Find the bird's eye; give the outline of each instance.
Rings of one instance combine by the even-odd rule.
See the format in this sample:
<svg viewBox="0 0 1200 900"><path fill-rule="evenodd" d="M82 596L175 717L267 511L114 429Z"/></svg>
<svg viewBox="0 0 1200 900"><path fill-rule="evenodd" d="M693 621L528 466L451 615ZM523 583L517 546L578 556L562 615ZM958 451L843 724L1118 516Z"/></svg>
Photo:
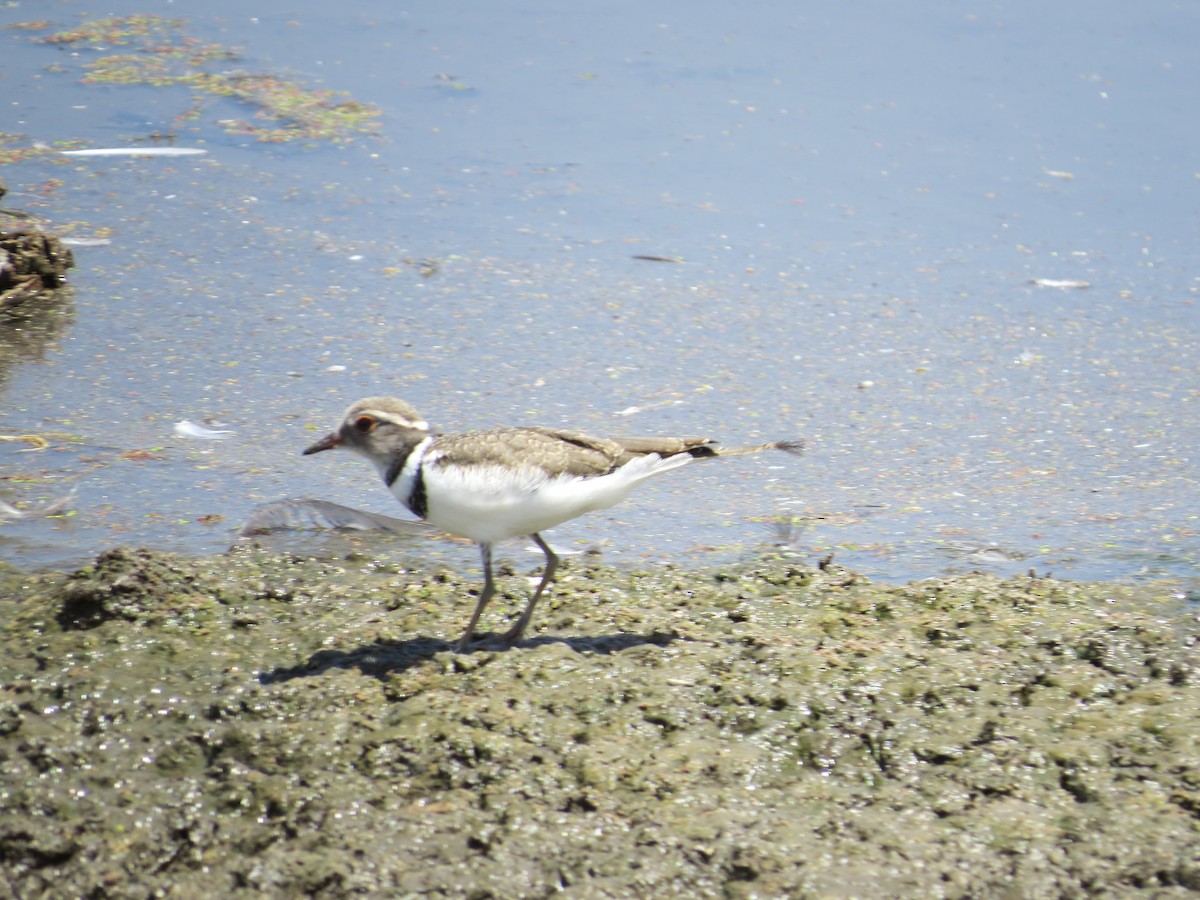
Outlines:
<svg viewBox="0 0 1200 900"><path fill-rule="evenodd" d="M355 419L354 426L359 432L368 433L374 428L377 423L375 418L369 415L363 415Z"/></svg>

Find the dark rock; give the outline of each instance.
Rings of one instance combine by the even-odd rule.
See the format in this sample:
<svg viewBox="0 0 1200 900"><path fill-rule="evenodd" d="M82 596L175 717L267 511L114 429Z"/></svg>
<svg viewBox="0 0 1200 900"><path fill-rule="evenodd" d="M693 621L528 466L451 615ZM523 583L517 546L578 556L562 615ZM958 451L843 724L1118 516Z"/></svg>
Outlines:
<svg viewBox="0 0 1200 900"><path fill-rule="evenodd" d="M12 312L41 294L62 287L67 281L67 270L74 266L73 254L56 236L45 233L33 225L24 223L10 226L3 224L5 219L22 218L23 214L9 210L0 210L0 313Z"/></svg>

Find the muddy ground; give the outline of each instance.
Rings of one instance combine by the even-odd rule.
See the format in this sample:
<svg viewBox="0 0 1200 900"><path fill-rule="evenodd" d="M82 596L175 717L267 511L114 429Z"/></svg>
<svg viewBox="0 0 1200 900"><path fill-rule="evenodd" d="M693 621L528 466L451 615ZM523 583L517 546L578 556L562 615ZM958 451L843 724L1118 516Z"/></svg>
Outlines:
<svg viewBox="0 0 1200 900"><path fill-rule="evenodd" d="M364 557L318 560L244 549L199 561L121 548L72 575L0 574L0 896L43 897L447 896L452 897L1172 897L1200 889L1200 610L1168 589L975 576L883 587L834 566L824 571L779 558L712 571L617 570L572 560L525 644L508 651L449 652L472 608L473 573L410 571ZM523 605L529 581L509 574L483 626L498 633Z"/></svg>

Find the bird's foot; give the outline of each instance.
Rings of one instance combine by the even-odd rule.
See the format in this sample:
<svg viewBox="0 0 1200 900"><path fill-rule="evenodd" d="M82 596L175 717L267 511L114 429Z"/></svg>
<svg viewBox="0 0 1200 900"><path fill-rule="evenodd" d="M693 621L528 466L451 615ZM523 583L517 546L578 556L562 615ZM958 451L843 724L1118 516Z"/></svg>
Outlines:
<svg viewBox="0 0 1200 900"><path fill-rule="evenodd" d="M476 650L501 649L509 649L520 641L525 629L515 627L501 635L491 634L473 637L470 641L459 640L454 646L454 653L468 653Z"/></svg>
<svg viewBox="0 0 1200 900"><path fill-rule="evenodd" d="M498 639L508 646L513 646L520 642L529 623L522 618L511 628Z"/></svg>

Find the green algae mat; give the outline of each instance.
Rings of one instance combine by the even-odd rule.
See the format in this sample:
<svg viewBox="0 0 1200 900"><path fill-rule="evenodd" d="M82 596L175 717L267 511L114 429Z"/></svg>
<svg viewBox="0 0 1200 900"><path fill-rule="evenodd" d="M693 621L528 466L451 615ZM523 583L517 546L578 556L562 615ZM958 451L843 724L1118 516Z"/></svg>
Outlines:
<svg viewBox="0 0 1200 900"><path fill-rule="evenodd" d="M72 574L0 574L0 892L19 897L505 897L1170 897L1200 891L1200 610L1167 588L971 576L884 587L831 565L819 570L774 558L708 572L567 565L531 638L511 651L449 652L473 605L471 574L409 570L360 557L324 561L245 549L199 561L119 548ZM499 632L524 604L528 580L508 574L486 626Z"/></svg>

